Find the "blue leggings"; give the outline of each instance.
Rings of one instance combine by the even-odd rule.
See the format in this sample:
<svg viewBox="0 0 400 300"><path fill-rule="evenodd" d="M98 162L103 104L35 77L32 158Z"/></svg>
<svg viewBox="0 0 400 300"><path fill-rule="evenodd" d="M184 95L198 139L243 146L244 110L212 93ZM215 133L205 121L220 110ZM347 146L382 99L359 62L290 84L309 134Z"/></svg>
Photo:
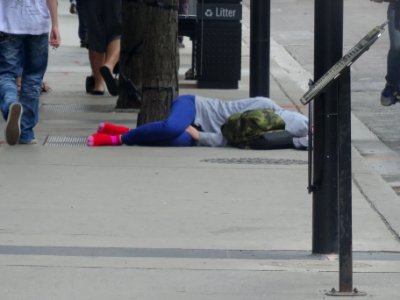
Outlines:
<svg viewBox="0 0 400 300"><path fill-rule="evenodd" d="M166 120L151 122L130 130L121 136L122 143L128 145L166 146L194 146L194 141L190 135L185 131L187 127L191 125L194 121L196 112L195 107L195 96L191 95L183 95L178 97L173 101L170 112Z"/></svg>

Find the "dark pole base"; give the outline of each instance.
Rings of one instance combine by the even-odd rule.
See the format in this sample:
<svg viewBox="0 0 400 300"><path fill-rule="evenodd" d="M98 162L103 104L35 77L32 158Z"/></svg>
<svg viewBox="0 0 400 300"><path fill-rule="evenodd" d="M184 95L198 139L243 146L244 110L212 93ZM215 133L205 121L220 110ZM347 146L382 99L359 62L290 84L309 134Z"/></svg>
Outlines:
<svg viewBox="0 0 400 300"><path fill-rule="evenodd" d="M327 296L341 296L345 297L352 296L365 296L368 295L364 292L359 291L357 288L354 288L353 291L349 292L344 292L336 291L333 287L331 291L326 293Z"/></svg>

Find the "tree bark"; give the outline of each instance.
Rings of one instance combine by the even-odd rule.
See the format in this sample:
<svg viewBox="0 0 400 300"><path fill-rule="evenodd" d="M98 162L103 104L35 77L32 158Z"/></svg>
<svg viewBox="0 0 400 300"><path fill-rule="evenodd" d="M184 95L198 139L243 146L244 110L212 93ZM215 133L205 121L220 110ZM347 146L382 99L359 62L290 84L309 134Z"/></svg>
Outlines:
<svg viewBox="0 0 400 300"><path fill-rule="evenodd" d="M125 84L123 76L134 83L139 93L139 97L132 97L129 93L129 89L120 88L121 93L117 103L117 108L125 108L136 107L140 96L141 108L138 119L138 125L157 120L164 119L168 114L172 101L178 93L178 78L179 56L177 44L178 24L178 17L177 12L179 0L170 0L158 1L150 0L144 1L124 0L122 4L123 22L123 33L121 41L120 85Z"/></svg>
<svg viewBox="0 0 400 300"><path fill-rule="evenodd" d="M134 1L122 0L122 25L121 48L119 70L120 75L119 80L120 89L119 90L119 97L117 101L116 108L139 108L140 106L141 91L142 85L142 70L144 35L146 31L146 12L147 6L142 1ZM132 90L132 87L136 88L136 91Z"/></svg>
<svg viewBox="0 0 400 300"><path fill-rule="evenodd" d="M142 84L142 104L138 119L138 125L157 120L164 119L169 112L172 101L176 96L178 92L178 68L177 53L178 49L177 44L178 22L177 12L178 4L178 0L158 1L161 6L153 5L155 6L148 5L146 15L146 29L144 42ZM147 3L156 3L157 1L147 1Z"/></svg>

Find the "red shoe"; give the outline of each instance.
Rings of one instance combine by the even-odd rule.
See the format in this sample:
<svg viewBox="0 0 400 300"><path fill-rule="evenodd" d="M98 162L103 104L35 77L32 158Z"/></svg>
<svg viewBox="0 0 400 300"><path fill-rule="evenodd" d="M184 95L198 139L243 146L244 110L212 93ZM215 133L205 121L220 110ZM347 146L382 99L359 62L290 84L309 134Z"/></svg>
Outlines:
<svg viewBox="0 0 400 300"><path fill-rule="evenodd" d="M111 135L120 135L125 133L129 131L130 130L128 127L116 125L111 123L105 122L104 122L100 124L98 128L97 133L101 133Z"/></svg>
<svg viewBox="0 0 400 300"><path fill-rule="evenodd" d="M121 145L122 143L120 137L120 135L109 135L101 133L96 133L88 137L87 145L92 147L95 146L114 146Z"/></svg>

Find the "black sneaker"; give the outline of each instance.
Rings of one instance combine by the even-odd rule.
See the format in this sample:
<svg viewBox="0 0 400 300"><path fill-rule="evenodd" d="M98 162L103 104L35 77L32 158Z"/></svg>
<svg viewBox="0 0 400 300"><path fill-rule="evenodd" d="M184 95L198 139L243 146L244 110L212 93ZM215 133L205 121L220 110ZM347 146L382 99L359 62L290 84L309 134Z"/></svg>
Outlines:
<svg viewBox="0 0 400 300"><path fill-rule="evenodd" d="M7 144L12 145L14 145L18 143L20 138L21 130L20 126L22 113L23 109L21 104L19 103L12 103L10 106L6 125L5 130L5 137Z"/></svg>
<svg viewBox="0 0 400 300"><path fill-rule="evenodd" d="M391 85L386 84L386 86L385 87L381 93L381 105L386 106L390 106L395 104L398 100L395 95L395 90L393 86Z"/></svg>

